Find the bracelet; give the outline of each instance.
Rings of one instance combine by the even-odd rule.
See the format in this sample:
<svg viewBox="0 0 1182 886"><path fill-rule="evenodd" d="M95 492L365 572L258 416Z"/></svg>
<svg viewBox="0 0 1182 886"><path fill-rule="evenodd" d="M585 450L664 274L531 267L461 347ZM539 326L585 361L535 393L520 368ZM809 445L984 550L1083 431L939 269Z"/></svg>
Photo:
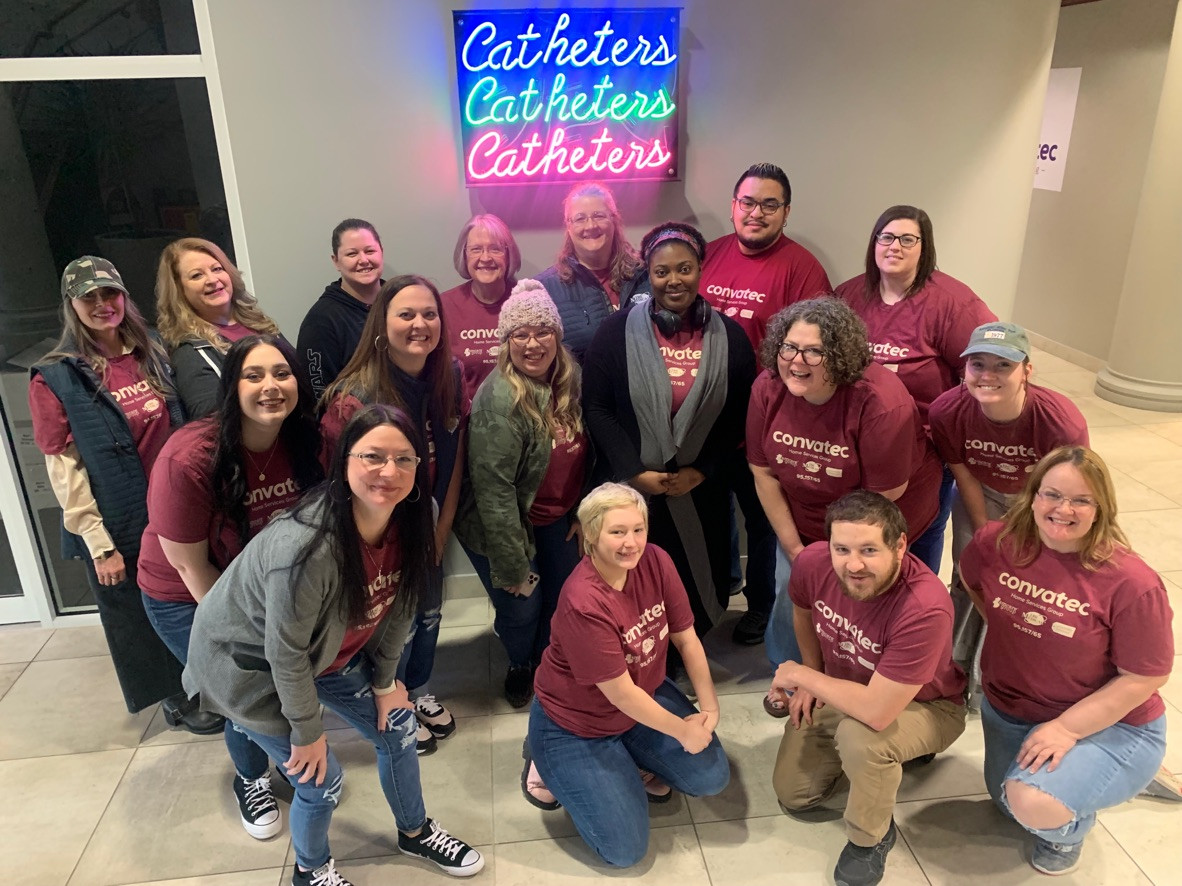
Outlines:
<svg viewBox="0 0 1182 886"><path fill-rule="evenodd" d="M99 561L104 561L108 559L115 554L115 550L108 550L102 552L93 558L94 560Z"/></svg>

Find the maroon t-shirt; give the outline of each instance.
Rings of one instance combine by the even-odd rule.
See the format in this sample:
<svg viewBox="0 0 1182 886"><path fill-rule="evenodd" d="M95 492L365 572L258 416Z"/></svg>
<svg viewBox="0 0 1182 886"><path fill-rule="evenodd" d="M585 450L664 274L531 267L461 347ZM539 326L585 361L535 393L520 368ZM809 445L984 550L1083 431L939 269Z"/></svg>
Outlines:
<svg viewBox="0 0 1182 886"><path fill-rule="evenodd" d="M608 298L612 310L619 309L619 293L611 284L612 269L610 265L602 269L589 269L604 290Z"/></svg>
<svg viewBox="0 0 1182 886"><path fill-rule="evenodd" d="M907 489L896 502L907 521L909 538L916 539L936 517L941 466L922 426L914 401L896 376L877 364L870 364L861 380L839 387L827 403L817 406L789 393L780 377L765 370L753 385L746 426L747 458L752 465L771 468L785 492L793 520L805 543L825 538L825 508L846 493L861 488L882 492L907 483Z"/></svg>
<svg viewBox="0 0 1182 886"><path fill-rule="evenodd" d="M1017 566L1009 539L998 549L997 540L1003 524L993 521L978 531L960 558L960 575L969 587L980 590L986 609L987 631L982 656L983 689L991 705L1009 716L1030 722L1050 721L1115 678L1119 669L1142 676L1162 676L1170 673L1174 660L1171 607L1161 578L1135 553L1122 549L1093 572L1082 567L1078 553L1061 554L1044 547L1030 566ZM1130 711L1119 721L1136 727L1155 719L1164 712L1164 704L1156 691L1147 700Z"/></svg>
<svg viewBox="0 0 1182 886"><path fill-rule="evenodd" d="M930 404L942 393L956 386L963 373L964 359L960 355L967 347L973 328L998 319L984 302L965 284L939 271L934 271L925 286L918 292L892 305L885 304L877 294L868 299L865 294L865 275L860 275L840 285L836 291L865 322L872 352L876 361L896 373L916 401L925 425Z"/></svg>
<svg viewBox="0 0 1182 886"><path fill-rule="evenodd" d="M1066 445L1089 446L1089 437L1085 419L1077 408L1065 395L1028 383L1026 390L1026 402L1018 418L1009 422L994 422L985 416L980 405L963 384L946 392L936 399L929 412L931 436L940 458L948 464L964 464L975 479L984 486L1008 495L1020 493L1028 475L1040 459L1055 448Z"/></svg>
<svg viewBox="0 0 1182 886"><path fill-rule="evenodd" d="M172 433L167 403L151 389L141 365L133 355L127 354L108 361L103 383L123 411L145 473L149 474L157 456ZM32 380L29 390L29 403L32 416L35 442L46 455L60 455L74 440L63 406L39 373Z"/></svg>
<svg viewBox="0 0 1182 886"><path fill-rule="evenodd" d="M364 565L366 580L367 604L364 620L360 624L347 626L340 650L333 662L322 674L332 673L344 667L368 642L395 600L399 588L401 563L401 552L392 520L383 543L378 547L369 545L363 541L360 555Z"/></svg>
<svg viewBox="0 0 1182 886"><path fill-rule="evenodd" d="M357 398L349 394L337 396L329 403L321 417L320 424L322 439L321 461L327 472L330 467L332 457L343 430L355 413L364 408L364 404ZM427 457L429 484L434 489L437 468L436 467L435 448L431 421L427 420L425 424L424 434L428 450Z"/></svg>
<svg viewBox="0 0 1182 886"><path fill-rule="evenodd" d="M676 415L686 398L697 376L702 355L703 333L702 329L684 330L669 337L664 336L659 329L655 329L656 340L668 374L672 393L672 405L671 414Z"/></svg>
<svg viewBox="0 0 1182 886"><path fill-rule="evenodd" d="M584 481L587 451L587 437L583 431L569 439L561 428L555 428L552 437L552 449L547 469L539 486L528 514L529 522L536 526L548 525L568 514L578 501Z"/></svg>
<svg viewBox="0 0 1182 886"><path fill-rule="evenodd" d="M497 334L500 310L504 302L504 298L489 306L473 296L471 280L461 285L442 293L441 298L447 317L449 344L452 355L461 362L463 382L466 400L471 401L481 383L495 369L501 346Z"/></svg>
<svg viewBox="0 0 1182 886"><path fill-rule="evenodd" d="M952 660L953 607L946 586L919 559L908 553L901 558L899 577L889 589L869 601L852 600L844 591L832 566L828 542L816 542L806 547L795 560L787 589L795 606L811 610L812 623L821 648L824 674L867 686L874 672L896 683L921 686L914 700L922 702L942 699L964 704L965 672Z"/></svg>
<svg viewBox="0 0 1182 886"><path fill-rule="evenodd" d="M193 603L193 598L176 569L169 562L160 543L161 537L184 545L207 541L210 562L221 571L242 551L238 529L219 506L211 482L218 424L211 418L191 423L178 430L168 441L157 460L150 477L147 502L149 520L142 539L138 570L140 588L152 598L169 602ZM297 503L300 494L285 446L278 440L269 450L259 453L239 452L246 468L248 537L253 539L272 518Z"/></svg>
<svg viewBox="0 0 1182 886"><path fill-rule="evenodd" d="M629 573L623 591L617 591L604 581L586 555L564 583L551 624L551 642L534 677L535 693L546 714L561 727L583 738L622 734L637 722L610 703L596 685L628 673L634 683L651 696L664 679L669 635L692 628L694 619L684 587L668 554L654 544L648 543L636 568Z"/></svg>
<svg viewBox="0 0 1182 886"><path fill-rule="evenodd" d="M744 255L740 250L737 235L731 233L708 243L699 290L709 303L742 326L757 353L771 317L781 309L798 301L829 293L832 287L822 265L805 247L783 235L770 248L753 255Z"/></svg>
<svg viewBox="0 0 1182 886"><path fill-rule="evenodd" d="M217 324L213 324L221 336L228 341L232 343L236 342L252 334L256 334L256 330L239 323L232 323L227 325Z"/></svg>

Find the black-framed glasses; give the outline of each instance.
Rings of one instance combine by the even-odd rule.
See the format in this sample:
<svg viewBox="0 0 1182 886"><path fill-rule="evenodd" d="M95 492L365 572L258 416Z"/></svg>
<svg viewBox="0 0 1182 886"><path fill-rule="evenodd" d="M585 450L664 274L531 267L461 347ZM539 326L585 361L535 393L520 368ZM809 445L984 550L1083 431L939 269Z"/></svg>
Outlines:
<svg viewBox="0 0 1182 886"><path fill-rule="evenodd" d="M348 453L349 456L358 459L369 471L378 471L383 469L387 463L392 461L397 469L404 472L414 472L421 461L421 457L405 455L386 455L375 452L363 452L361 453Z"/></svg>
<svg viewBox="0 0 1182 886"><path fill-rule="evenodd" d="M1069 498L1054 490L1047 490L1039 489L1036 494L1052 507L1056 508L1066 503L1074 510L1083 510L1096 509L1099 505L1094 499L1082 496Z"/></svg>
<svg viewBox="0 0 1182 886"><path fill-rule="evenodd" d="M601 211L596 211L589 215L582 213L575 215L568 220L571 225L579 227L584 226L590 222L598 224L602 224L608 221L610 217L608 213Z"/></svg>
<svg viewBox="0 0 1182 886"><path fill-rule="evenodd" d="M523 347L527 346L531 339L544 346L549 344L555 335L554 330L548 328L535 333L531 333L524 331L516 331L509 336L510 341L519 346Z"/></svg>
<svg viewBox="0 0 1182 886"><path fill-rule="evenodd" d="M878 244L884 246L889 246L897 239L901 247L906 248L911 248L921 241L921 236L908 233L899 235L889 232L884 231L876 235L875 239Z"/></svg>
<svg viewBox="0 0 1182 886"><path fill-rule="evenodd" d="M815 347L800 348L788 342L780 343L778 350L779 356L788 362L792 362L799 354L806 365L813 366L820 365L825 357L824 351Z"/></svg>
<svg viewBox="0 0 1182 886"><path fill-rule="evenodd" d="M784 201L781 201L770 198L758 201L748 197L741 197L734 200L745 213L752 213L757 206L761 209L763 215L771 215L777 212L782 208L787 205Z"/></svg>

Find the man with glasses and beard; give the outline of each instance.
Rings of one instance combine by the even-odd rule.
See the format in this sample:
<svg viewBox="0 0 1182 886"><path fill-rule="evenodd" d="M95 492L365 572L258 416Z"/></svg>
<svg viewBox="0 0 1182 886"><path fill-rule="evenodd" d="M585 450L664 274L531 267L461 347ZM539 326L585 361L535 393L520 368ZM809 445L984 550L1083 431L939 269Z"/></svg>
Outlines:
<svg viewBox="0 0 1182 886"><path fill-rule="evenodd" d="M730 214L735 231L708 243L699 290L711 305L740 324L758 354L768 320L781 309L797 301L831 292L830 282L822 266L809 250L782 233L791 207L791 186L785 171L772 163L758 163L745 170L734 187ZM745 591L749 611L737 622L732 639L743 646L762 643L774 599L775 539L756 494L745 456L740 449L727 463L729 485L744 515L747 537L748 566ZM732 582L737 585L743 581L737 567L737 535L732 518Z"/></svg>
<svg viewBox="0 0 1182 886"><path fill-rule="evenodd" d="M796 634L804 663L786 662L776 670L771 692L786 695L790 715L776 760L772 783L782 806L794 816L818 807L848 781L849 795L844 814L848 841L833 872L837 886L875 886L883 876L886 859L898 836L892 814L904 763L921 757L926 761L952 744L965 727L965 673L951 660L953 609L946 587L922 562L907 552L906 523L897 505L879 493L859 489L838 499L826 511L827 542L810 544L796 558L789 582Z"/></svg>

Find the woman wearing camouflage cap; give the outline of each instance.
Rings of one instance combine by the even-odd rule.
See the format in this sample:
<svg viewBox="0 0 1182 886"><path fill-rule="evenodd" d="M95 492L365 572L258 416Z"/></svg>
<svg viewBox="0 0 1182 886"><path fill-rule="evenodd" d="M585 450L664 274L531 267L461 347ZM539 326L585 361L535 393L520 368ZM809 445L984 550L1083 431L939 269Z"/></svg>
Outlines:
<svg viewBox="0 0 1182 886"><path fill-rule="evenodd" d="M129 710L135 712L163 700L167 722L203 734L220 732L223 719L197 710L181 689L179 664L156 634L144 611L137 583L137 560L146 518L147 473L167 438L183 421L164 350L144 322L114 266L103 258L84 256L68 264L61 281L63 333L55 349L32 368L29 398L36 443L45 454L50 482L63 509L63 556L82 559L95 597L117 675Z"/></svg>
<svg viewBox="0 0 1182 886"><path fill-rule="evenodd" d="M467 467L456 531L496 609L496 632L510 658L504 693L512 707L524 707L533 695L533 673L550 639L549 625L563 584L580 559L572 513L580 498L586 473L588 446L580 405L580 369L563 346L563 325L557 309L540 281L527 279L519 282L500 310L497 333L500 344L496 369L478 388L471 410Z"/></svg>

